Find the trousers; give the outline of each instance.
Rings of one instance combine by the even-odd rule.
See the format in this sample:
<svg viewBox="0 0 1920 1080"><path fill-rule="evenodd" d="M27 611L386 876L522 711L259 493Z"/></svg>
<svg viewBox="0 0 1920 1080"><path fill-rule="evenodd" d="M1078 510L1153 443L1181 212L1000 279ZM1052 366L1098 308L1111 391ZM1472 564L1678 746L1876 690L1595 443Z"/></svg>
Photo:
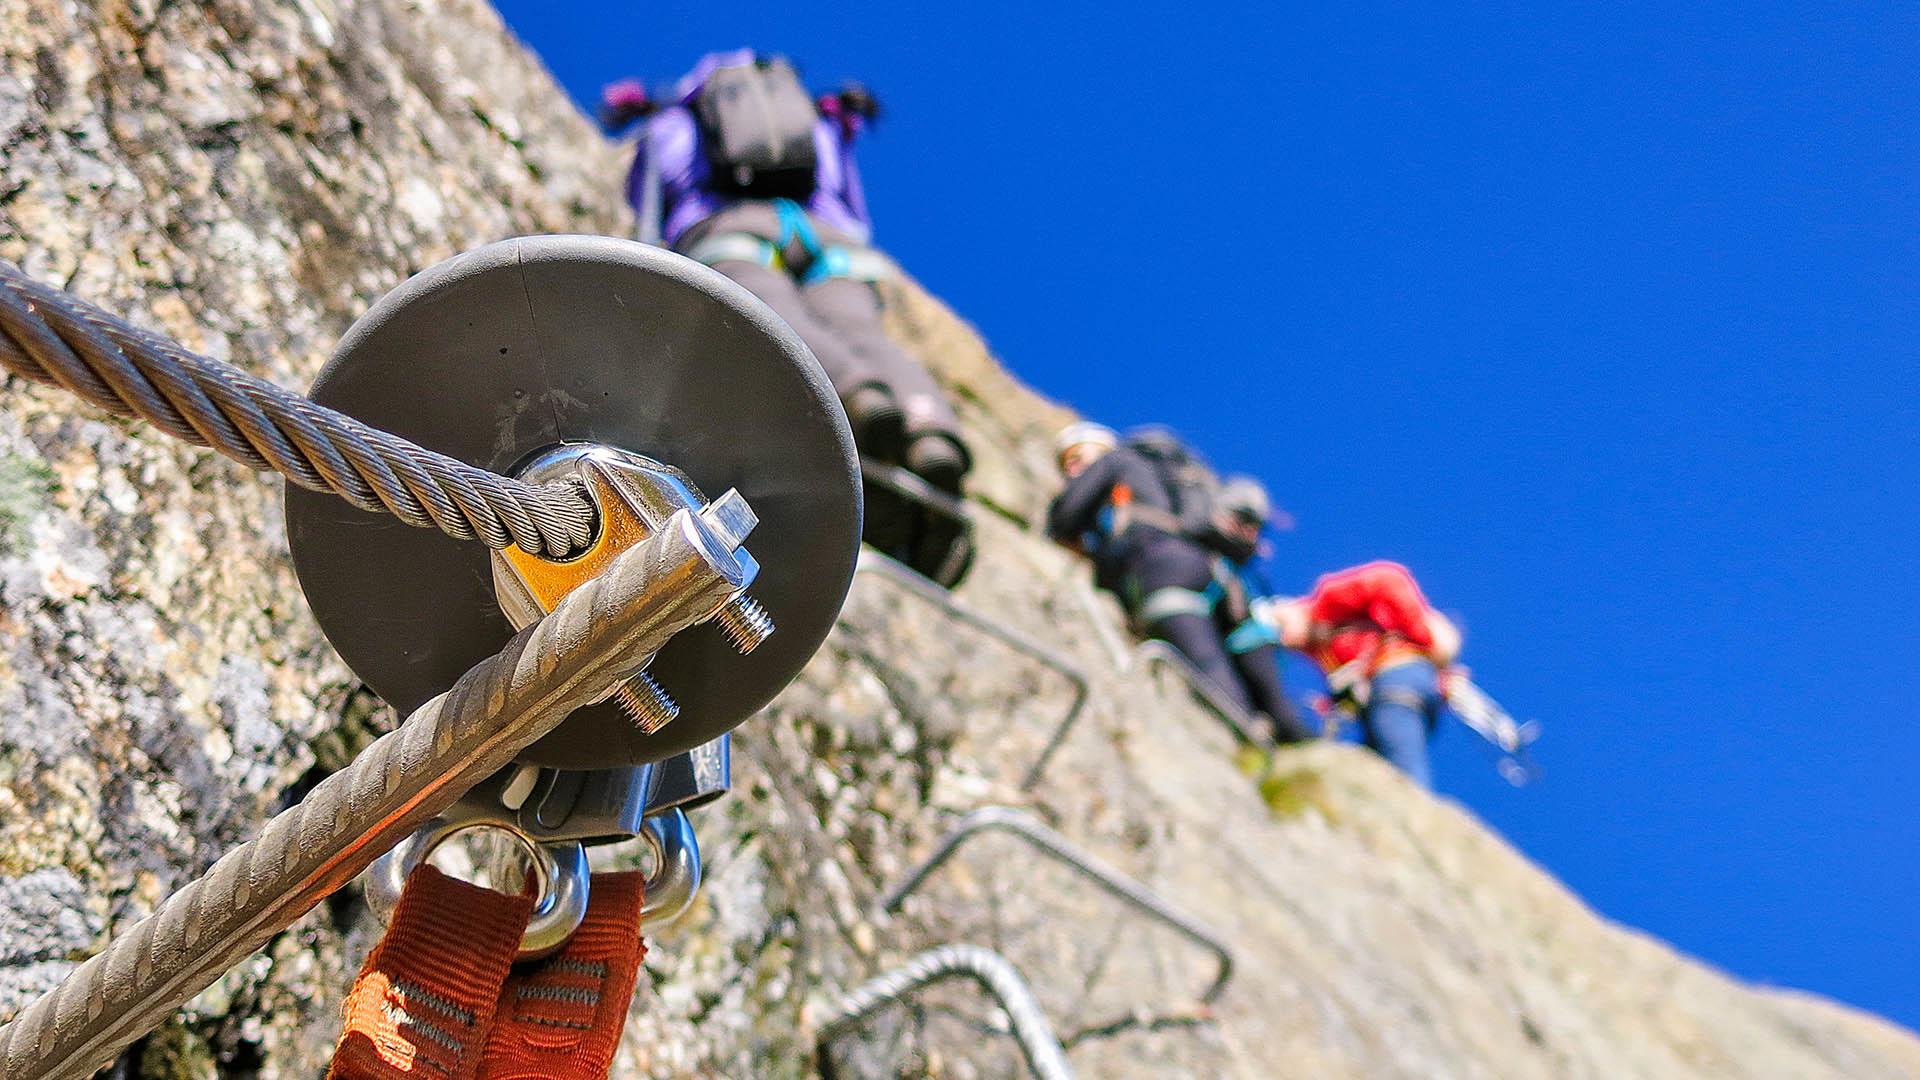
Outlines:
<svg viewBox="0 0 1920 1080"><path fill-rule="evenodd" d="M890 391L905 413L907 435L942 434L963 446L958 419L941 388L924 366L884 332L882 300L872 280L823 273L799 278L787 264L809 254L790 245L777 264L723 256L709 264L763 301L793 329L814 354L838 394L845 399L862 386L876 386ZM716 238L742 236L765 242L770 252L786 237L779 211L771 201L745 201L718 212L688 230L675 245L682 253L697 254L701 249L722 250ZM827 250L872 252L842 235L813 223L813 234Z"/></svg>

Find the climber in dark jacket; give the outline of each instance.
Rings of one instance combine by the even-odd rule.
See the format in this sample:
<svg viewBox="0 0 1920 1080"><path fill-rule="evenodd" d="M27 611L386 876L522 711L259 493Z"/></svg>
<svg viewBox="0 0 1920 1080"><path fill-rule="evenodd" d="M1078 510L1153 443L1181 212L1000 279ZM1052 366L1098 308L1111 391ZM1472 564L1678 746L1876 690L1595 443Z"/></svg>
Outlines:
<svg viewBox="0 0 1920 1080"><path fill-rule="evenodd" d="M1305 735L1279 687L1277 666L1256 694L1242 674L1243 667L1256 667L1261 655L1236 660L1225 640L1233 627L1222 627L1221 596L1230 591L1225 562L1220 556L1179 533L1169 524L1174 502L1158 469L1140 453L1120 444L1115 432L1099 424L1075 423L1062 431L1056 445L1066 485L1048 509L1047 530L1049 537L1085 552L1094 562L1096 585L1115 593L1137 626L1148 635L1167 642L1184 655L1221 696L1244 712L1260 711L1274 724L1276 738L1288 741Z"/></svg>
<svg viewBox="0 0 1920 1080"><path fill-rule="evenodd" d="M656 102L633 80L614 84L605 91L602 121L612 131L646 116L629 179L629 198L641 217L643 238L655 240L717 269L750 290L785 320L811 349L842 399L862 453L905 467L939 489L958 495L971 462L952 407L928 371L884 332L878 282L894 272L890 261L871 247L871 223L852 149L853 139L878 112L873 95L853 84L813 105L813 173L801 196L772 198L741 195L715 176L696 102L712 78L771 62L747 50L707 55L677 83L668 102Z"/></svg>

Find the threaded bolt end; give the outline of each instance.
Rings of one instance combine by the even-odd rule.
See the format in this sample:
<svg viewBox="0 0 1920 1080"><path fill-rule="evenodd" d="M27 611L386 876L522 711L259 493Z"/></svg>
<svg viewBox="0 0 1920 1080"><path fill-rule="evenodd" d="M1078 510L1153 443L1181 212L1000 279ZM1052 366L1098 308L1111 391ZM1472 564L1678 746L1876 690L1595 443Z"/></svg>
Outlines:
<svg viewBox="0 0 1920 1080"><path fill-rule="evenodd" d="M680 713L680 707L649 674L642 672L626 682L616 690L614 698L643 734L651 735L675 719Z"/></svg>
<svg viewBox="0 0 1920 1080"><path fill-rule="evenodd" d="M715 619L736 651L743 655L750 653L769 637L776 630L771 616L759 603L742 593L737 595L716 614Z"/></svg>

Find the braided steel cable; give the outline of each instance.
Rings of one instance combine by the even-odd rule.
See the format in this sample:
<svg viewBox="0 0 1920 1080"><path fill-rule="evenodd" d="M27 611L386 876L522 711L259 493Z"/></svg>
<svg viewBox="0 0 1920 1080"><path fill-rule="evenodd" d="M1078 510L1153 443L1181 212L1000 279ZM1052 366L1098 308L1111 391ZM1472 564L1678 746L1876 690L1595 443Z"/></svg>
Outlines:
<svg viewBox="0 0 1920 1080"><path fill-rule="evenodd" d="M0 365L25 379L63 388L117 416L143 419L179 439L213 449L255 470L274 470L302 487L336 494L363 510L391 513L411 526L437 528L455 539L479 540L496 550L514 544L533 554L559 559L587 547L597 527L595 511L584 490L572 483L534 486L461 462L360 422L118 318L57 288L35 281L13 265L0 260Z"/></svg>
<svg viewBox="0 0 1920 1080"><path fill-rule="evenodd" d="M600 700L681 629L711 617L747 580L744 566L693 515L681 510L666 527L620 556L607 570L567 595L556 608L364 751L347 768L325 779L298 804L271 819L256 838L234 849L0 1029L0 1075L10 1080L78 1080L110 1062L114 1055L373 862L377 856L452 804L457 797L582 706Z"/></svg>
<svg viewBox="0 0 1920 1080"><path fill-rule="evenodd" d="M822 1025L818 1038L822 1076L832 1076L828 1045L880 1009L929 984L956 976L969 978L994 997L1005 1012L1013 1034L1032 1073L1039 1080L1073 1080L1074 1074L1064 1049L1024 978L1015 966L998 953L977 945L958 943L939 946L917 954L900 967L875 978L849 993L838 1005L832 1018Z"/></svg>

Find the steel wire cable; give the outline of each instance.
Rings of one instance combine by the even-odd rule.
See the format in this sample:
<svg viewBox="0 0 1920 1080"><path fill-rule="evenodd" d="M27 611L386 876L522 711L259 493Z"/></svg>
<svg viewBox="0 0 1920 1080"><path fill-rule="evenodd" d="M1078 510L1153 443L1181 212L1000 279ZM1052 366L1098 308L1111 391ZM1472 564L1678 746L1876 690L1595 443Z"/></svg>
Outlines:
<svg viewBox="0 0 1920 1080"><path fill-rule="evenodd" d="M556 727L575 709L603 698L634 669L634 658L652 655L683 628L711 617L744 582L743 568L693 516L682 510L673 522L629 551L437 696L264 826L255 838L225 853L205 874L169 896L154 912L125 931L0 1028L0 1076L12 1080L77 1080L110 1063L116 1054L369 865L382 852L445 809L474 783L506 766L520 750Z"/></svg>
<svg viewBox="0 0 1920 1080"><path fill-rule="evenodd" d="M133 325L0 261L0 366L28 380L65 389L116 416L141 419L182 440L213 449L255 470L274 470L300 486L337 495L363 510L390 513L412 526L437 528L454 539L478 540L497 550L511 544L552 559L574 554L591 543L598 524L586 490L571 482L534 486L430 451Z"/></svg>

